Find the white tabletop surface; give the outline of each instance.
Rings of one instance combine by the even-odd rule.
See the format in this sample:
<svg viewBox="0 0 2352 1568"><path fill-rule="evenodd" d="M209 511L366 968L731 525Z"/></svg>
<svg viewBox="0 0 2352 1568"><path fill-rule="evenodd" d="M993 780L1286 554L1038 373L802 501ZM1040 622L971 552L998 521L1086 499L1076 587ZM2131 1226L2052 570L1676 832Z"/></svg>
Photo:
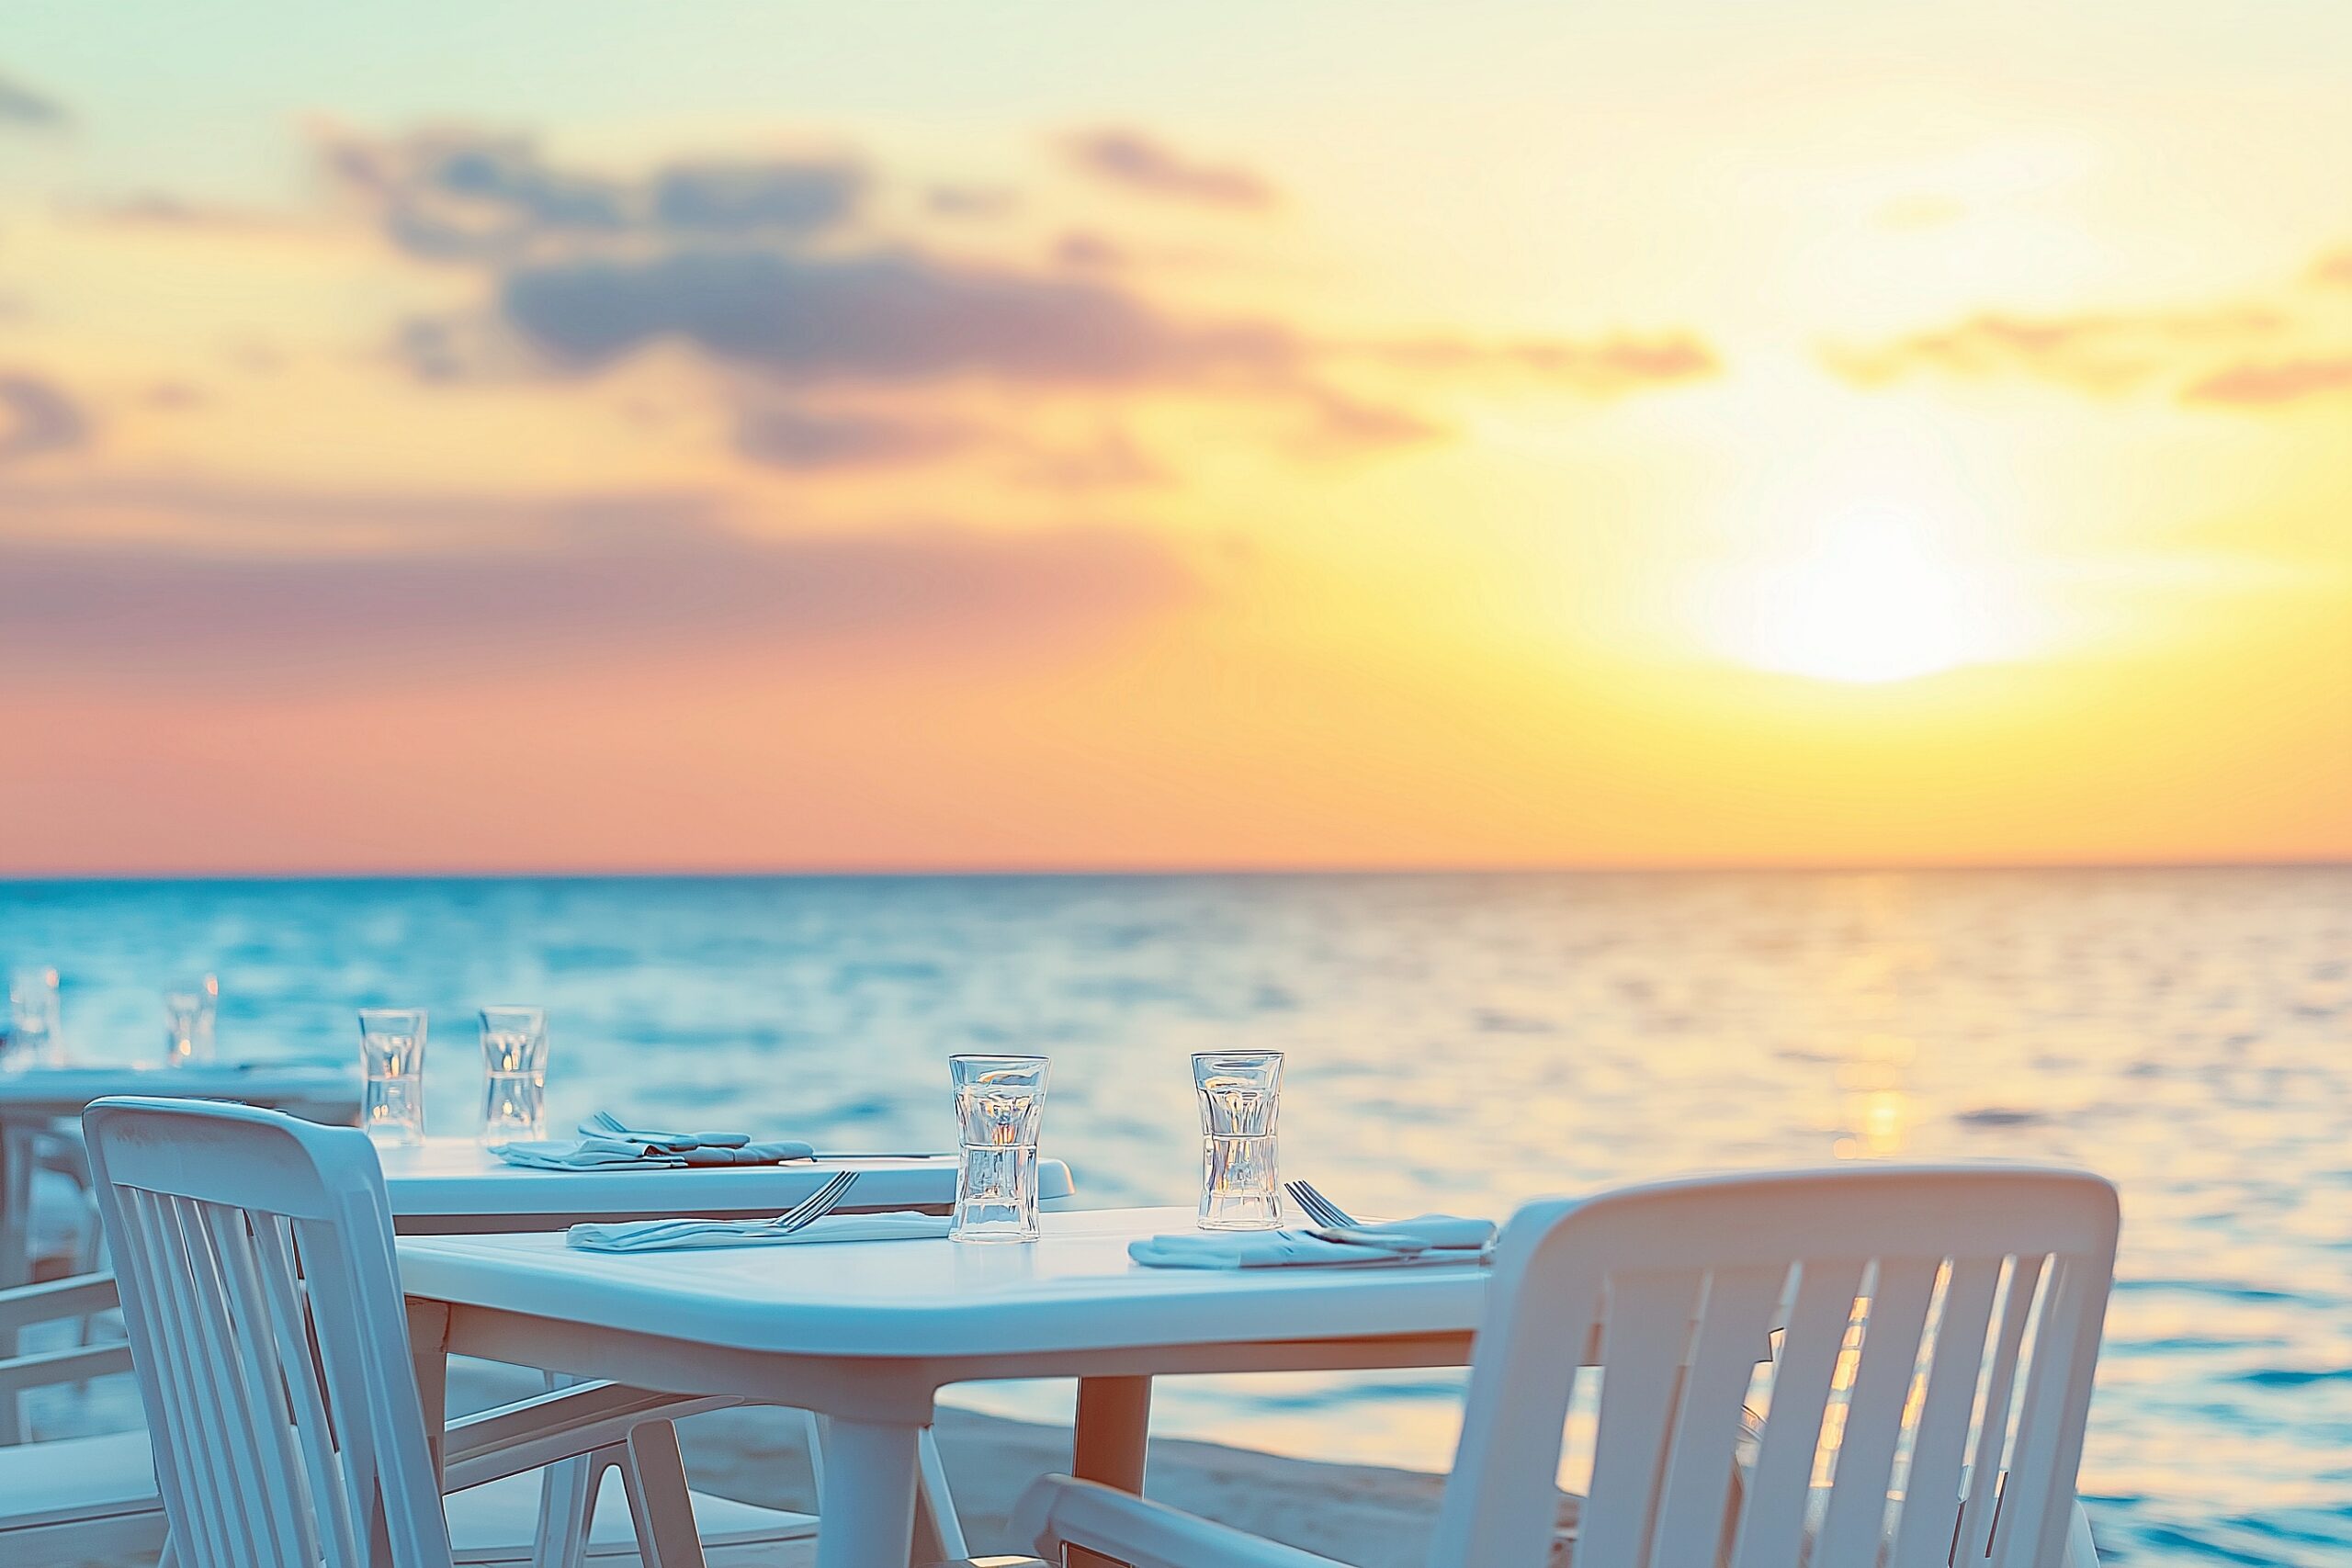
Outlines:
<svg viewBox="0 0 2352 1568"><path fill-rule="evenodd" d="M612 1255L569 1248L560 1235L405 1236L399 1243L403 1288L413 1297L757 1353L837 1357L1001 1356L1144 1345L1215 1344L1468 1333L1483 1311L1487 1271L1475 1265L1403 1268L1353 1266L1209 1271L1146 1269L1126 1258L1129 1240L1194 1228L1191 1209L1072 1211L1043 1216L1044 1238L1034 1244L969 1245L930 1239Z"/></svg>
<svg viewBox="0 0 2352 1568"><path fill-rule="evenodd" d="M860 1179L842 1206L847 1209L939 1205L952 1201L957 1167L953 1154L818 1159L782 1165L671 1169L623 1168L577 1171L552 1171L508 1166L467 1137L433 1137L418 1145L380 1149L379 1156L395 1215L404 1223L432 1217L459 1220L756 1213L772 1214L790 1207L841 1169L855 1169ZM1046 1200L1064 1199L1073 1190L1069 1168L1058 1159L1040 1161L1040 1191Z"/></svg>
<svg viewBox="0 0 2352 1568"><path fill-rule="evenodd" d="M94 1100L122 1095L177 1096L229 1100L257 1103L342 1100L356 1105L361 1083L356 1058L350 1065L332 1065L316 1061L217 1063L174 1067L160 1063L79 1064L58 1067L40 1066L0 1072L0 1115L75 1116Z"/></svg>

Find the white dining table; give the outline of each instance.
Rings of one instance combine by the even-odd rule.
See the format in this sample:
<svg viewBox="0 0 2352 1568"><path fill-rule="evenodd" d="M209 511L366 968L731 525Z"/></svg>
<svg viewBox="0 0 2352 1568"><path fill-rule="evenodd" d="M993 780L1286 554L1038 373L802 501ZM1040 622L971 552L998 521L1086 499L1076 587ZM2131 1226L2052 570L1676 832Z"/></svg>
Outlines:
<svg viewBox="0 0 2352 1568"><path fill-rule="evenodd" d="M0 1070L0 1287L24 1283L28 1279L34 1145L38 1135L58 1120L77 1117L93 1100L116 1096L165 1096L207 1099L301 1111L314 1120L348 1122L356 1116L360 1082L356 1057L348 1066L294 1060L197 1064L175 1067L161 1064L84 1064Z"/></svg>
<svg viewBox="0 0 2352 1568"><path fill-rule="evenodd" d="M412 1315L439 1329L412 1343L431 1429L439 1430L443 1358L462 1353L684 1395L732 1394L812 1409L828 1417L817 1568L897 1568L913 1553L919 1438L943 1386L978 1380L1074 1377L1080 1380L1073 1470L1086 1478L1140 1492L1151 1380L1160 1374L1464 1366L1487 1297L1487 1271L1474 1265L1197 1270L1147 1269L1127 1258L1129 1241L1194 1227L1191 1209L1048 1213L1036 1243L978 1245L927 1239L613 1255L581 1251L548 1234L404 1235L398 1249Z"/></svg>

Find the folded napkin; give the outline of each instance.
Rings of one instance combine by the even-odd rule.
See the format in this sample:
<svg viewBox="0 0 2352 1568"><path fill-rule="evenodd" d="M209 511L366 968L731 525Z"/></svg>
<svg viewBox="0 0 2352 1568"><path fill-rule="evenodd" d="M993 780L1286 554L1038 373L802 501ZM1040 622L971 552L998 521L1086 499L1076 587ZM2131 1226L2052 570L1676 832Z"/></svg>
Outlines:
<svg viewBox="0 0 2352 1568"><path fill-rule="evenodd" d="M827 1215L796 1230L778 1231L772 1221L667 1220L622 1224L586 1224L572 1225L566 1235L570 1247L605 1252L627 1252L775 1245L938 1238L948 1235L950 1217L910 1212Z"/></svg>
<svg viewBox="0 0 2352 1568"><path fill-rule="evenodd" d="M1222 1233L1204 1232L1155 1236L1129 1244L1130 1258L1148 1267L1197 1269L1250 1269L1293 1266L1386 1266L1482 1263L1497 1230L1489 1221L1430 1214L1406 1220L1340 1229L1302 1229Z"/></svg>
<svg viewBox="0 0 2352 1568"><path fill-rule="evenodd" d="M812 1145L794 1141L751 1142L740 1146L697 1146L678 1151L611 1138L592 1136L571 1141L514 1142L492 1146L491 1153L509 1165L552 1170L588 1170L616 1168L677 1168L688 1167L771 1165L813 1157Z"/></svg>

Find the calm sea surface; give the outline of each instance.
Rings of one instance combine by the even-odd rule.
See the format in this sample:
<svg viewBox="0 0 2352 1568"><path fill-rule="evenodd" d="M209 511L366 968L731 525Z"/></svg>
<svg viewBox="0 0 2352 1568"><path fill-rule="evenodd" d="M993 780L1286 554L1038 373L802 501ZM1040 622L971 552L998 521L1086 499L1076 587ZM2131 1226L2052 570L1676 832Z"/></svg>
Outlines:
<svg viewBox="0 0 2352 1568"><path fill-rule="evenodd" d="M935 1146L948 1140L944 1058L957 1049L1041 1050L1056 1059L1046 1138L1097 1202L1190 1201L1199 1158L1186 1054L1238 1044L1290 1051L1283 1162L1363 1211L1506 1213L1519 1200L1681 1170L1859 1158L2004 1156L2086 1163L2123 1188L2125 1243L2083 1483L2110 1561L2340 1565L2352 1561L2352 869L2099 873L996 879L548 880L0 885L0 959L52 962L64 973L67 1036L89 1058L153 1055L164 986L209 970L221 976L223 1055L312 1055L351 1049L356 1006L426 1005L435 1017L428 1102L439 1131L466 1131L476 1083L471 1010L487 1001L542 1001L550 1009L557 1122L605 1106L655 1121L737 1124L841 1147ZM1458 1416L1455 1375L1170 1381L1157 1404L1159 1427L1315 1456L1443 1468ZM1014 1415L1067 1411L1067 1389L969 1390L970 1402Z"/></svg>

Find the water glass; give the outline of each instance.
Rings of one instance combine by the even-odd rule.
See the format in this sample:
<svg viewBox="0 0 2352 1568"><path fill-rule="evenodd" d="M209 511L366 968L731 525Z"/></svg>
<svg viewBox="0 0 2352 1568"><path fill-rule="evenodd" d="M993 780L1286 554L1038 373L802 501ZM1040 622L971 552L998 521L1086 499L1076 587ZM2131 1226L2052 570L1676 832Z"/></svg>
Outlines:
<svg viewBox="0 0 2352 1568"><path fill-rule="evenodd" d="M1279 1169L1277 1124L1283 1057L1278 1052L1220 1052L1197 1054L1192 1059L1203 1128L1203 1181L1197 1223L1201 1229L1226 1231L1272 1229L1279 1225Z"/></svg>
<svg viewBox="0 0 2352 1568"><path fill-rule="evenodd" d="M10 1066L21 1067L63 1066L59 978L54 967L30 966L14 970L9 978L10 1025L7 1054Z"/></svg>
<svg viewBox="0 0 2352 1568"><path fill-rule="evenodd" d="M427 1021L425 1010L372 1009L359 1011L364 1077L361 1125L379 1147L412 1145L422 1142L424 1132L423 1081Z"/></svg>
<svg viewBox="0 0 2352 1568"><path fill-rule="evenodd" d="M1029 1242L1038 1238L1038 1143L1049 1063L1038 1056L957 1055L950 1059L958 1123L958 1184L950 1233L953 1239L968 1242Z"/></svg>
<svg viewBox="0 0 2352 1568"><path fill-rule="evenodd" d="M485 1078L479 1140L486 1146L510 1142L540 1140L546 1136L545 1089L548 1044L544 1010L536 1007L493 1006L481 1010L480 1032Z"/></svg>
<svg viewBox="0 0 2352 1568"><path fill-rule="evenodd" d="M219 990L217 977L207 975L194 990L165 993L164 999L166 1026L166 1065L174 1066L209 1062L214 1058L215 1027Z"/></svg>

